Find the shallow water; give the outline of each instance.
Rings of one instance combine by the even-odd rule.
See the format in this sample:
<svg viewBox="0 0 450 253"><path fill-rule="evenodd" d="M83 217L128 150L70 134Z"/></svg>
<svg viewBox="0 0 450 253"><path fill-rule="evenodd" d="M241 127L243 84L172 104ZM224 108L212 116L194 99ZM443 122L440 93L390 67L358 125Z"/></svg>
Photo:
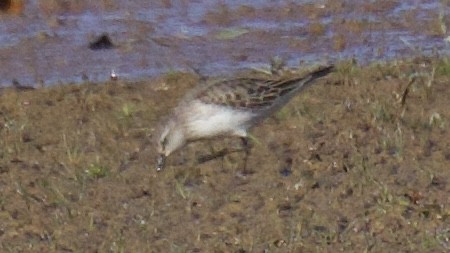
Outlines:
<svg viewBox="0 0 450 253"><path fill-rule="evenodd" d="M10 86L14 80L23 85L48 85L86 80L101 81L108 79L112 70L124 79L142 79L175 70L196 71L208 76L228 73L244 68L267 67L271 57L282 57L290 67L304 62L308 64L349 58L353 57L361 63L435 53L447 54L450 46L445 41L447 34L449 7L436 0L414 1L377 0L368 2L364 1L235 1L231 0L217 1L121 1L114 0L91 3L87 1L71 1L32 0L24 2L24 7L20 14L0 13L0 86ZM109 35L115 47L108 50L90 50L88 44L104 33Z"/></svg>

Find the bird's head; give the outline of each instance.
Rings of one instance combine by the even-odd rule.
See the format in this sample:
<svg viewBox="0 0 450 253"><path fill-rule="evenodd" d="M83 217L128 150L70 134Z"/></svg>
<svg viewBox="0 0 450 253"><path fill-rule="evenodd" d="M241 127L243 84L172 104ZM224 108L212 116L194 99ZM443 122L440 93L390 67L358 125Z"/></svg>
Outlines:
<svg viewBox="0 0 450 253"><path fill-rule="evenodd" d="M157 151L159 155L158 160L157 170L159 171L163 169L166 158L172 153L178 149L185 145L186 141L185 135L183 131L180 127L177 127L176 123L171 119L164 127L161 132L159 139L157 143Z"/></svg>

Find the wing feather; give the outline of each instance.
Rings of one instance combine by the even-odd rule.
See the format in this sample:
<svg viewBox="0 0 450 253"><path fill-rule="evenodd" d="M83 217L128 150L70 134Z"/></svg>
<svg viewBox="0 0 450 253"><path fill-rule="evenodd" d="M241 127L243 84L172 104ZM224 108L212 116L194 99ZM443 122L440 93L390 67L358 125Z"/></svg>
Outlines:
<svg viewBox="0 0 450 253"><path fill-rule="evenodd" d="M333 66L329 66L320 69L306 75L298 77L271 79L273 78L254 78L242 77L219 81L210 85L196 94L195 98L205 103L229 106L234 108L241 109L264 110L268 109L282 101L286 100L287 94L293 94L300 90L314 79L321 77L333 71Z"/></svg>

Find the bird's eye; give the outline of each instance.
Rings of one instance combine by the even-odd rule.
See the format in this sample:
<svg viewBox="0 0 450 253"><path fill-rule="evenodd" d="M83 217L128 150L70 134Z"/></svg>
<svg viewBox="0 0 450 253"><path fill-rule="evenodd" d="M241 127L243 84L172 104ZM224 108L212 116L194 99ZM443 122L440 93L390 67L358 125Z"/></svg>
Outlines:
<svg viewBox="0 0 450 253"><path fill-rule="evenodd" d="M167 138L164 138L160 141L161 147L165 148L165 147L167 144Z"/></svg>

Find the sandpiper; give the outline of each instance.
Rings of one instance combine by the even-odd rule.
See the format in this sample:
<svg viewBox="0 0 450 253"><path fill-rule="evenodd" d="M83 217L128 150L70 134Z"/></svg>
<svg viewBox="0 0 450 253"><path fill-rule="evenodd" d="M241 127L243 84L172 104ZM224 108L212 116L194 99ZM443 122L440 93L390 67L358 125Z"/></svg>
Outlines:
<svg viewBox="0 0 450 253"><path fill-rule="evenodd" d="M317 79L325 76L334 71L334 65L321 67L305 75L287 78L279 77L240 77L219 81L206 85L200 85L185 96L175 109L162 129L157 146L159 157L157 163L157 171L162 170L168 156L188 143L188 142L220 136L234 136L241 137L245 142L248 130L262 120L267 117L287 103L293 97L305 88L309 86Z"/></svg>

